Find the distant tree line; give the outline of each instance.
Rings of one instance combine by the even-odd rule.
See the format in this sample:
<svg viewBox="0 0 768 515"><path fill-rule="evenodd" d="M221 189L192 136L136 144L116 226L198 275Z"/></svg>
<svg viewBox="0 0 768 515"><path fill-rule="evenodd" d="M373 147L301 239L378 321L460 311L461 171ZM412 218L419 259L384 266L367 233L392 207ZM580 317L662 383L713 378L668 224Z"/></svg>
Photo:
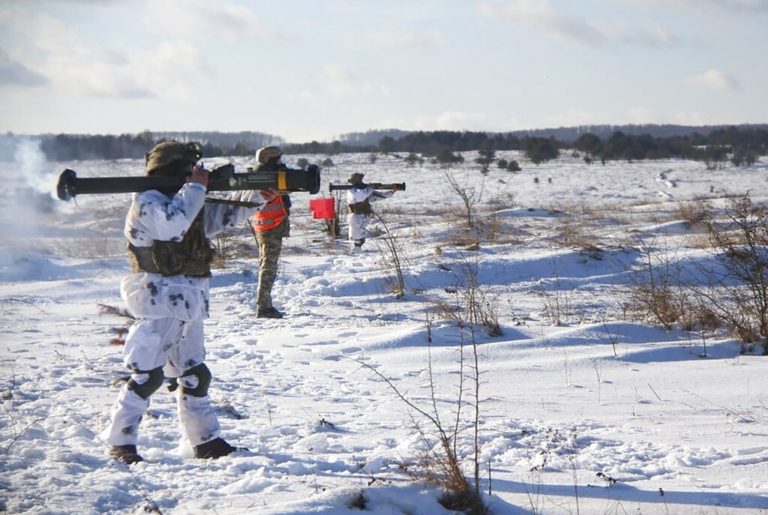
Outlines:
<svg viewBox="0 0 768 515"><path fill-rule="evenodd" d="M706 135L714 131L727 128L732 125L715 125L701 126L666 124L641 124L603 125L592 124L576 126L540 129L529 129L503 132L506 135L515 136L519 138L528 137L544 138L548 139L553 138L558 141L571 144L584 134L592 134L602 139L606 139L616 132L620 131L628 135L637 135L648 134L656 138L665 138L673 136L682 136L695 133ZM383 137L388 136L398 139L410 132L397 129L377 129L364 132L356 132L343 134L337 138L346 144L360 147L377 145ZM757 128L768 129L768 124L739 124L739 128ZM488 132L491 136L496 133Z"/></svg>
<svg viewBox="0 0 768 515"><path fill-rule="evenodd" d="M695 132L689 134L666 136L653 136L649 134L628 134L618 130L603 138L591 133L583 133L575 141L563 142L553 137L521 136L510 133L497 133L445 131L423 131L407 133L397 137L384 135L377 144L361 145L336 141L329 143L310 142L306 144L288 145L287 153L335 154L347 152L405 153L405 160L412 164L423 158L445 164L463 162L460 152L478 150L481 156L478 161L486 170L495 151L513 150L522 151L531 162L538 164L556 158L562 149L574 149L586 162L620 160L632 161L650 159L679 158L703 161L711 168L721 166L730 161L737 166L753 164L760 155L768 155L768 126L732 126L708 131L704 134Z"/></svg>
<svg viewBox="0 0 768 515"><path fill-rule="evenodd" d="M62 161L96 159L108 159L137 158L142 157L156 141L150 133L142 133L137 135L122 134L118 136L110 135L79 135L59 134L41 141L40 148L48 160L55 161Z"/></svg>
<svg viewBox="0 0 768 515"><path fill-rule="evenodd" d="M649 159L680 158L704 161L708 167L718 167L729 161L738 166L753 164L760 155L768 155L768 128L740 127L734 126L715 130L705 134L696 133L663 137L655 137L648 134L633 135L618 130L605 139L586 132L573 142L562 142L553 137L519 136L508 134L490 134L478 132L454 132L444 131L411 133L398 138L386 136L381 139L378 146L368 150L387 153L400 152L423 155L440 162L450 163L456 159L455 153L468 150L479 150L482 163L485 167L489 150L521 150L530 161L536 164L556 158L562 149L573 149L582 153L585 162L617 160L631 161Z"/></svg>
<svg viewBox="0 0 768 515"><path fill-rule="evenodd" d="M59 134L30 137L20 136L9 133L0 137L0 159L10 160L14 158L12 150L20 140L30 138L40 141L40 149L49 161L64 161L98 159L132 159L141 158L156 144L164 140L191 141L200 142L204 157L250 155L254 154L256 149L269 144L283 144L283 139L276 136L257 132L224 133L218 132L155 132L145 131L138 134L102 135Z"/></svg>
<svg viewBox="0 0 768 515"><path fill-rule="evenodd" d="M522 151L531 162L538 164L558 157L561 150L572 149L589 164L595 161L682 158L702 161L712 168L724 165L728 161L738 166L753 164L759 156L768 154L768 126L743 125L718 128L704 131L664 136L629 133L619 130L605 137L584 131L574 141L562 141L552 136L546 137L515 133L494 133L463 131L389 131L375 143L360 145L365 138L358 134L351 141L316 142L286 144L280 137L256 132L224 133L214 132L156 133L146 131L138 134L106 135L76 135L64 134L39 136L41 149L49 161L104 159L141 158L155 143L168 139L200 142L205 157L254 155L256 149L266 144L281 144L286 154L321 154L329 156L347 152L404 153L410 164L422 159L447 164L463 162L462 151L480 150L480 163L486 171L496 151L514 150ZM7 133L0 143L11 141L20 137ZM2 152L2 159L13 159Z"/></svg>
<svg viewBox="0 0 768 515"><path fill-rule="evenodd" d="M584 134L572 144L572 148L584 153L584 160L589 163L598 158L603 162L610 160L625 160L629 161L649 159L682 158L706 162L708 168L714 168L722 165L728 161L737 166L753 164L759 156L768 154L768 129L730 127L713 131L707 135L696 133L687 135L656 138L647 134L639 135L628 135L618 130L605 140L591 134Z"/></svg>

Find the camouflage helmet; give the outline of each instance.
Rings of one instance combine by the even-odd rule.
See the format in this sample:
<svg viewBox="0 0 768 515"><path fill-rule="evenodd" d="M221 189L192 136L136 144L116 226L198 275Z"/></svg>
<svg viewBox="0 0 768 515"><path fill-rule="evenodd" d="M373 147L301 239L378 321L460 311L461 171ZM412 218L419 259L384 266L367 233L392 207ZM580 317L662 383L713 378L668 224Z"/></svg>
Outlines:
<svg viewBox="0 0 768 515"><path fill-rule="evenodd" d="M256 161L260 164L265 165L277 160L282 156L282 152L280 148L276 146L271 145L260 148L256 152L255 157Z"/></svg>
<svg viewBox="0 0 768 515"><path fill-rule="evenodd" d="M350 176L347 182L351 184L357 184L362 183L364 175L364 174L357 172L350 174Z"/></svg>
<svg viewBox="0 0 768 515"><path fill-rule="evenodd" d="M174 163L195 164L202 157L202 153L199 147L196 143L182 143L175 141L167 141L156 144L145 156L145 174L150 175L164 171L163 169Z"/></svg>

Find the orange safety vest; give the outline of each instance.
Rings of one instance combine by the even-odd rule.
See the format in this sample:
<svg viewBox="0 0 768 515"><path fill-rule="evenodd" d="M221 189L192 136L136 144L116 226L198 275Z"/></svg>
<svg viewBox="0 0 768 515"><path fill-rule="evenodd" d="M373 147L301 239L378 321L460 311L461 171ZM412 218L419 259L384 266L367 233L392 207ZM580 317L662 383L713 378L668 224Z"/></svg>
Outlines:
<svg viewBox="0 0 768 515"><path fill-rule="evenodd" d="M279 195L265 206L262 210L255 213L252 218L253 222L252 227L261 232L265 232L274 229L282 223L288 215L288 211L284 204L283 195Z"/></svg>

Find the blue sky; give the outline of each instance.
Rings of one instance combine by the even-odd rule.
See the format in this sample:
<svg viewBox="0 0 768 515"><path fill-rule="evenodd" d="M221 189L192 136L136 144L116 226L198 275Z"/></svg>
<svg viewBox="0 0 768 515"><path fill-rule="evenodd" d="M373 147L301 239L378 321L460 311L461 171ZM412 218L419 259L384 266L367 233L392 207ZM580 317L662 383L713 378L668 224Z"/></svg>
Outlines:
<svg viewBox="0 0 768 515"><path fill-rule="evenodd" d="M141 131L250 130L280 135L292 142L327 141L343 133L373 129L501 131L591 124L660 123L693 124L767 123L768 115L768 0L217 0L3 0L0 11L0 131L33 134L48 132L130 134Z"/></svg>

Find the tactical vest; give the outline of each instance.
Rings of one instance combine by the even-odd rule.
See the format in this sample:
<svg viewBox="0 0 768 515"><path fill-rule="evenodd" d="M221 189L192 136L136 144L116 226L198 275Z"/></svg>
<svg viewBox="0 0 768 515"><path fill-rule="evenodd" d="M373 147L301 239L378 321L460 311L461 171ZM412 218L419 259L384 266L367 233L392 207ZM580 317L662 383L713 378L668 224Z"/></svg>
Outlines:
<svg viewBox="0 0 768 515"><path fill-rule="evenodd" d="M371 206L370 199L365 199L364 201L356 203L352 203L348 206L351 213L356 214L360 214L369 215L373 213Z"/></svg>
<svg viewBox="0 0 768 515"><path fill-rule="evenodd" d="M354 203L350 203L348 206L350 213L357 214L370 215L373 213L370 202L369 198L367 198L360 202ZM367 187L365 184L360 184L356 185L352 185L354 189L363 189Z"/></svg>
<svg viewBox="0 0 768 515"><path fill-rule="evenodd" d="M280 195L267 204L262 210L255 213L252 218L253 222L252 227L256 230L262 232L270 231L283 223L288 215L288 209L284 201L285 195Z"/></svg>
<svg viewBox="0 0 768 515"><path fill-rule="evenodd" d="M136 247L129 243L128 248L132 273L146 272L159 274L163 276L184 275L194 277L211 277L210 263L212 262L215 252L210 241L205 235L203 208L195 219L181 241L164 241L154 240L152 247Z"/></svg>

